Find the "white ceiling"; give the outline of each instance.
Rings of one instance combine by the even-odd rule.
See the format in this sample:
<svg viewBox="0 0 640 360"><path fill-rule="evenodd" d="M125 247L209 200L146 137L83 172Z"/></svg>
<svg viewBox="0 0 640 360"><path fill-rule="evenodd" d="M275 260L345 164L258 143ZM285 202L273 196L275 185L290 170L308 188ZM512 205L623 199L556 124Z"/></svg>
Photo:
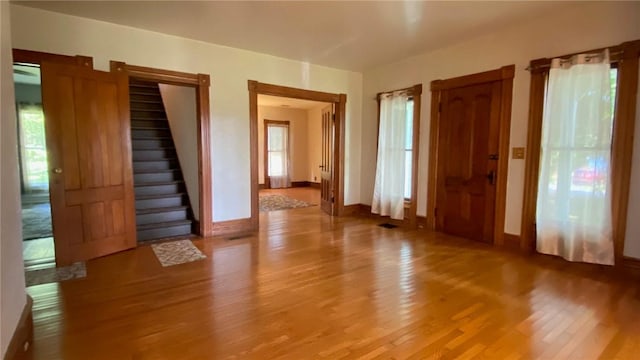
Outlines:
<svg viewBox="0 0 640 360"><path fill-rule="evenodd" d="M125 25L273 55L337 68L360 71L399 60L505 27L565 6L579 6L581 4L561 1L524 1L520 2L498 1L427 1L262 1L258 2L244 1L153 1L34 1L12 0L22 5Z"/></svg>
<svg viewBox="0 0 640 360"><path fill-rule="evenodd" d="M323 107L329 105L329 103L298 99L265 95L258 94L258 106L264 106L281 107L307 110L315 108Z"/></svg>

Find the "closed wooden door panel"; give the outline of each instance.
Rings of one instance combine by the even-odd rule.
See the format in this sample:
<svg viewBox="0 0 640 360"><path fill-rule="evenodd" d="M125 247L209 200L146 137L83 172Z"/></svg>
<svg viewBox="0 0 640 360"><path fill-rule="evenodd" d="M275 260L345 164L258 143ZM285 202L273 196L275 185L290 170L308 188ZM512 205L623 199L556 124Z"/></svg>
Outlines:
<svg viewBox="0 0 640 360"><path fill-rule="evenodd" d="M333 179L334 137L335 125L332 106L328 106L322 110L322 163L320 167L321 169L321 207L324 212L330 215L333 215Z"/></svg>
<svg viewBox="0 0 640 360"><path fill-rule="evenodd" d="M133 185L132 181L128 89L126 75L97 71L77 66L43 63L42 68L42 90L50 168L50 185L53 227L57 265L65 265L77 261L82 261L135 247L136 241Z"/></svg>
<svg viewBox="0 0 640 360"><path fill-rule="evenodd" d="M439 173L436 206L438 210L437 223L438 229L450 234L485 242L493 242L493 226L495 214L495 184L497 164L501 86L500 81L453 89L443 91L438 155Z"/></svg>

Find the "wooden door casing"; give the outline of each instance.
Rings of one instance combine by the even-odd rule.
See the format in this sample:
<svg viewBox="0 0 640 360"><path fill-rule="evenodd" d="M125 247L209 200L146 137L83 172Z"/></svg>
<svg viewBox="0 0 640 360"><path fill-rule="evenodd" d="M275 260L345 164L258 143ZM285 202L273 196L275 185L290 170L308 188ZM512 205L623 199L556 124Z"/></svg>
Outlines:
<svg viewBox="0 0 640 360"><path fill-rule="evenodd" d="M333 204L334 200L333 187L334 145L335 122L334 117L333 106L327 106L321 110L322 118L322 164L320 165L321 175L321 210L332 216L333 212Z"/></svg>
<svg viewBox="0 0 640 360"><path fill-rule="evenodd" d="M128 91L128 77L124 74L103 72L72 65L42 63L42 90L43 108L46 120L46 137L51 171L50 184L53 229L57 264L63 265L98 257L135 247L136 243L135 210L133 188Z"/></svg>
<svg viewBox="0 0 640 360"><path fill-rule="evenodd" d="M502 85L500 81L486 83L444 90L441 99L440 129L438 143L438 177L436 204L437 213L436 220L436 229L450 234L493 244L496 196L497 163L499 151L499 133Z"/></svg>

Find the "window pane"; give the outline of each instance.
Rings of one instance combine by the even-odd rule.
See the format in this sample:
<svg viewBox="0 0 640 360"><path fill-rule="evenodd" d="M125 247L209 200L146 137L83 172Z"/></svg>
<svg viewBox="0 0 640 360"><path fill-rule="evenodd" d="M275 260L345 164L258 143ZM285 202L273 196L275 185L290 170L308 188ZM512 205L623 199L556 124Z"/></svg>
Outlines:
<svg viewBox="0 0 640 360"><path fill-rule="evenodd" d="M413 127L413 100L409 100L407 103L407 108L405 121L406 121L405 144L405 149L409 149L408 150L412 149Z"/></svg>
<svg viewBox="0 0 640 360"><path fill-rule="evenodd" d="M404 193L404 198L407 199L411 199L412 173L412 152L413 151L409 150L405 152L405 170Z"/></svg>
<svg viewBox="0 0 640 360"><path fill-rule="evenodd" d="M284 176L284 159L283 152L269 152L268 165L269 166L268 171L269 176Z"/></svg>
<svg viewBox="0 0 640 360"><path fill-rule="evenodd" d="M268 151L280 151L284 150L284 141L285 137L284 133L287 127L281 126L272 126L270 125L267 127L268 131Z"/></svg>

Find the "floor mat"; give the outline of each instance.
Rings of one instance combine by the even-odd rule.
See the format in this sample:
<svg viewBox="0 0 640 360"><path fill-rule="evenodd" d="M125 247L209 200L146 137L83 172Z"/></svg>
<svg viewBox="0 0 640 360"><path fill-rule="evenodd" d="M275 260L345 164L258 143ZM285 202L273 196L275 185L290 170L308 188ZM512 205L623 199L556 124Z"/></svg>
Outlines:
<svg viewBox="0 0 640 360"><path fill-rule="evenodd" d="M49 203L42 203L44 204L24 205L22 211L22 217L23 239L26 240L50 237L52 237L51 210Z"/></svg>
<svg viewBox="0 0 640 360"><path fill-rule="evenodd" d="M265 212L298 208L303 208L313 206L315 205L307 202L295 199L283 195L275 194L272 195L265 195L259 197L259 207L261 212Z"/></svg>
<svg viewBox="0 0 640 360"><path fill-rule="evenodd" d="M168 242L153 244L151 245L154 252L163 267L171 266L195 261L207 258L192 242L191 240L178 240Z"/></svg>
<svg viewBox="0 0 640 360"><path fill-rule="evenodd" d="M77 262L69 266L56 268L56 267L47 268L43 269L31 270L25 272L25 281L27 287L42 284L51 283L83 278L86 278L86 266L84 262Z"/></svg>

